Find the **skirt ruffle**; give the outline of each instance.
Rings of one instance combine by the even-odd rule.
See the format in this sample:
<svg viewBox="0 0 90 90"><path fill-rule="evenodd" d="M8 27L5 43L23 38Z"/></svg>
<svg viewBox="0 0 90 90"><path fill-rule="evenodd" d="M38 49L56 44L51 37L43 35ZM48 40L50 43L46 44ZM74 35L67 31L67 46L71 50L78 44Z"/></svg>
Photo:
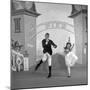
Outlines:
<svg viewBox="0 0 90 90"><path fill-rule="evenodd" d="M78 58L73 52L69 52L65 57L65 60L66 66L70 66L70 67L74 66L78 59Z"/></svg>

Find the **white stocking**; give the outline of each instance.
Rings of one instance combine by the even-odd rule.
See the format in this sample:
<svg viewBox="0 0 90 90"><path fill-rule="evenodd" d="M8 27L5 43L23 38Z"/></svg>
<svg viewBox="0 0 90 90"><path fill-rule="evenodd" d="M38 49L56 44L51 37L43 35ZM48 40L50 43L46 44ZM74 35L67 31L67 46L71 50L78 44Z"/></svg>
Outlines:
<svg viewBox="0 0 90 90"><path fill-rule="evenodd" d="M70 77L71 74L71 68L70 67L66 67L68 68L68 73Z"/></svg>

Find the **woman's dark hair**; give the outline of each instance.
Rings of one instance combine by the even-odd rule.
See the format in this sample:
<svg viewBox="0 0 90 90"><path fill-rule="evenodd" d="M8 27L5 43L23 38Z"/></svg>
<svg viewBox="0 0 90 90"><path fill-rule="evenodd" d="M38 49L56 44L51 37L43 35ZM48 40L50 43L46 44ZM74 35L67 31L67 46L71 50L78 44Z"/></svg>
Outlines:
<svg viewBox="0 0 90 90"><path fill-rule="evenodd" d="M70 45L71 48L71 43L67 42L69 43L65 44L67 45L65 46Z"/></svg>
<svg viewBox="0 0 90 90"><path fill-rule="evenodd" d="M66 49L67 49L67 47L69 44L71 48L71 43L67 42L65 47L63 48Z"/></svg>

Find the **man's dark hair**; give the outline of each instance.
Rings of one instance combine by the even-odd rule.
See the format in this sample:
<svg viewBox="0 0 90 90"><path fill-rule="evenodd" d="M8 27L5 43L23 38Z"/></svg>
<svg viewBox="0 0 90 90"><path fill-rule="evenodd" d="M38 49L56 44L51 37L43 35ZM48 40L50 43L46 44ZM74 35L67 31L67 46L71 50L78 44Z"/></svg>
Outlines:
<svg viewBox="0 0 90 90"><path fill-rule="evenodd" d="M47 35L49 36L49 33L44 34Z"/></svg>

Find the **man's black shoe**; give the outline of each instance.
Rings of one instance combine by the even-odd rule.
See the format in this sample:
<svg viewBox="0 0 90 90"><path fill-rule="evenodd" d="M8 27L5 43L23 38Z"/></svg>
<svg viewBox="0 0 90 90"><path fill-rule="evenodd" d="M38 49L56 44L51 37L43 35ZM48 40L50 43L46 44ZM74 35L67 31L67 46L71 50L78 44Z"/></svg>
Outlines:
<svg viewBox="0 0 90 90"><path fill-rule="evenodd" d="M40 62L36 65L35 70L36 71L40 66L43 62L41 59Z"/></svg>
<svg viewBox="0 0 90 90"><path fill-rule="evenodd" d="M50 78L52 76L51 73L51 66L49 66L49 73L47 78Z"/></svg>

